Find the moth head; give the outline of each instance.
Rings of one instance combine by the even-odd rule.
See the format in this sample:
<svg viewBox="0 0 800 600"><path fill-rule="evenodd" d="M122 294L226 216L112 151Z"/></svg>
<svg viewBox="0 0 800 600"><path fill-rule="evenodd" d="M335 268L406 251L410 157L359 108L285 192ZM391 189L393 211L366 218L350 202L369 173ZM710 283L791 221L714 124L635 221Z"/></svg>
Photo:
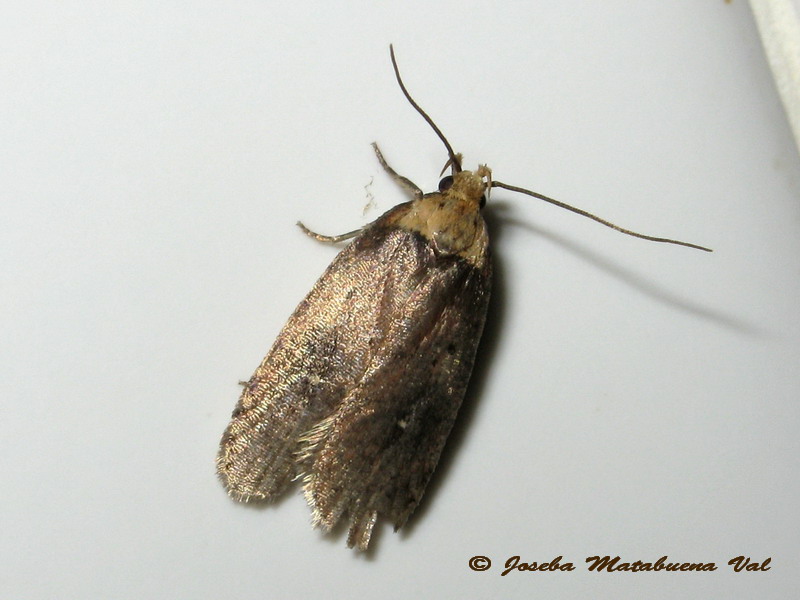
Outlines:
<svg viewBox="0 0 800 600"><path fill-rule="evenodd" d="M473 203L477 202L481 210L485 205L491 187L491 169L485 165L480 165L476 171L469 171L463 170L444 177L440 180L438 188L440 193L446 194L453 197L458 197L468 202Z"/></svg>

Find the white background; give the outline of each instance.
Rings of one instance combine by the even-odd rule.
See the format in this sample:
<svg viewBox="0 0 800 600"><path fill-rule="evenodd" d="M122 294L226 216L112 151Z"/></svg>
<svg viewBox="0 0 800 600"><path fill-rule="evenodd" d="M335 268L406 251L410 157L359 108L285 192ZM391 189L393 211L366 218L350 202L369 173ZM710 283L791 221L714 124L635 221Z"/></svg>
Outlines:
<svg viewBox="0 0 800 600"><path fill-rule="evenodd" d="M747 6L742 0L469 2L390 3L148 2L11 2L0 10L0 284L2 291L0 462L0 595L4 598L490 598L789 598L800 590L799 372L800 344L800 162ZM303 237L294 221L331 234L357 228L404 198L375 162L369 144L377 139L394 167L426 189L433 189L446 156L440 144L400 95L390 69L387 44L393 41L407 85L473 167L485 161L500 180L549 194L632 228L712 246L712 254L636 240L528 198L495 190L489 209L498 277L486 337L464 411L424 502L404 533L380 527L366 557L345 549L343 534L325 536L309 528L309 511L297 493L264 510L231 502L216 479L212 459L240 389L293 309L337 251ZM583 560L597 554L647 561L716 562L714 573L589 573ZM502 563L513 555L540 562L562 555L578 567L571 573L513 573L501 578ZM733 574L726 561L738 555L773 559L768 572ZM467 559L480 553L495 561L488 572L471 572ZM363 215L371 192L378 206Z"/></svg>

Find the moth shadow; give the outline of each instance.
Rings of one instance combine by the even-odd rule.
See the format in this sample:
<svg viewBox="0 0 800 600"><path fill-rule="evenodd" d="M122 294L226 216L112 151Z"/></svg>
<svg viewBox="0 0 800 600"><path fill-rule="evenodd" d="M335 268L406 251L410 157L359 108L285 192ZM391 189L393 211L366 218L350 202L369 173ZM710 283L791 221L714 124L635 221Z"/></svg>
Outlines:
<svg viewBox="0 0 800 600"><path fill-rule="evenodd" d="M595 251L572 240L530 223L513 219L505 220L505 226L515 226L553 243L596 268L604 272L638 292L668 306L740 333L759 337L765 333L754 325L740 318L684 298L655 281L602 256Z"/></svg>

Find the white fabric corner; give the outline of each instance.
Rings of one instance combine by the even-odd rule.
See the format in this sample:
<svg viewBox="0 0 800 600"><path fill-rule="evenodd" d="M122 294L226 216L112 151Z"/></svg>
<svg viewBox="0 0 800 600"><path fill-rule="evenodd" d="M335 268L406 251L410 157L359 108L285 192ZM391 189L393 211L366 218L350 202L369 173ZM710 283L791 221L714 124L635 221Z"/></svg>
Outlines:
<svg viewBox="0 0 800 600"><path fill-rule="evenodd" d="M800 152L800 16L800 0L750 0L750 5L755 17L762 41L775 81L792 128L794 137Z"/></svg>

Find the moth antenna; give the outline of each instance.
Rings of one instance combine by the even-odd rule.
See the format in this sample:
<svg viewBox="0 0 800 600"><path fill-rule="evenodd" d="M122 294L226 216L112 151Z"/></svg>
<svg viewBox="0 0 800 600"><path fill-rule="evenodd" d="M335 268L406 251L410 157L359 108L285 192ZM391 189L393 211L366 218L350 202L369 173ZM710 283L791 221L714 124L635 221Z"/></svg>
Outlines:
<svg viewBox="0 0 800 600"><path fill-rule="evenodd" d="M454 151L452 147L444 135L432 119L417 103L411 96L403 82L400 74L392 44L390 44L390 56L396 79L403 94L412 106L423 118L426 121L446 147L449 157L449 161L452 166L454 172L461 172L462 168L460 158Z"/></svg>
<svg viewBox="0 0 800 600"><path fill-rule="evenodd" d="M535 192L522 188L493 180L490 187L497 187L531 196L590 219L624 234L651 241L666 243L683 246L713 253L712 249L698 245L673 239L651 236L635 232L621 227L584 210Z"/></svg>
<svg viewBox="0 0 800 600"><path fill-rule="evenodd" d="M448 168L452 168L453 163L452 159L448 158L439 175L441 177L445 172ZM463 160L463 155L460 153L455 153L460 165L461 160Z"/></svg>

